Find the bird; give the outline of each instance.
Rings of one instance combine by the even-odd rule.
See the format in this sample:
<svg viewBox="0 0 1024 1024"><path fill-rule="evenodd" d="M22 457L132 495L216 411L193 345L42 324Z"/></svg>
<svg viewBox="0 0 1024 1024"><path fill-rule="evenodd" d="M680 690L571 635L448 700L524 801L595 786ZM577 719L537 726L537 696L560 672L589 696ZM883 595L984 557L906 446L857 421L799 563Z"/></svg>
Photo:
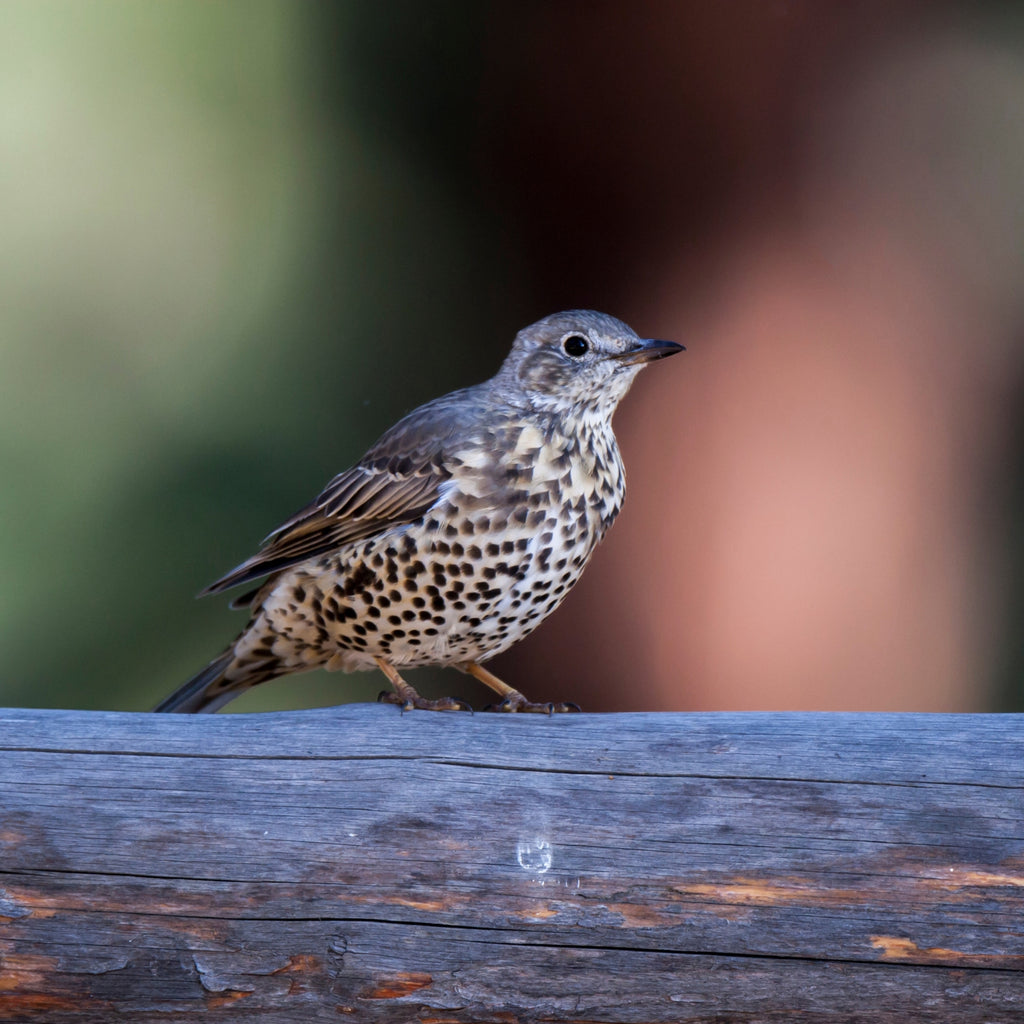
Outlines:
<svg viewBox="0 0 1024 1024"><path fill-rule="evenodd" d="M620 319L587 309L549 315L520 331L498 373L483 383L444 395L412 411L384 433L356 464L333 478L315 500L272 531L258 552L200 592L202 596L257 583L230 605L250 611L246 626L224 651L153 710L160 712L213 712L251 687L272 679L317 668L347 671L380 669L392 687L378 698L407 710L472 710L455 698L424 699L400 674L402 667L455 666L498 694L494 711L543 712L580 710L573 702L533 702L485 668L483 664L532 632L565 598L621 509L625 492L624 468L612 425L612 415L642 367L684 350L677 342L642 338Z"/></svg>

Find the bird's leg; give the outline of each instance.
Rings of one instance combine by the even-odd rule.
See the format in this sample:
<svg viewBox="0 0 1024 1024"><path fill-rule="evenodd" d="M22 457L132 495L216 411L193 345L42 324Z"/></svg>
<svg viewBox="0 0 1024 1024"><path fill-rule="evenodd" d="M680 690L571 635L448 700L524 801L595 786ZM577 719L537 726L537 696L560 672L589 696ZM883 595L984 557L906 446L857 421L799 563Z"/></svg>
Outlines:
<svg viewBox="0 0 1024 1024"><path fill-rule="evenodd" d="M394 692L382 691L378 698L379 702L398 704L403 712L418 709L437 711L473 711L466 702L451 697L429 700L421 697L413 687L407 683L390 663L378 656L374 656L374 661L392 685Z"/></svg>
<svg viewBox="0 0 1024 1024"><path fill-rule="evenodd" d="M475 678L497 693L503 698L500 703L487 706L484 710L507 712L533 712L549 714L567 712L580 712L579 706L571 702L553 703L535 703L527 700L521 692L509 686L493 674L475 662L470 661L455 666Z"/></svg>

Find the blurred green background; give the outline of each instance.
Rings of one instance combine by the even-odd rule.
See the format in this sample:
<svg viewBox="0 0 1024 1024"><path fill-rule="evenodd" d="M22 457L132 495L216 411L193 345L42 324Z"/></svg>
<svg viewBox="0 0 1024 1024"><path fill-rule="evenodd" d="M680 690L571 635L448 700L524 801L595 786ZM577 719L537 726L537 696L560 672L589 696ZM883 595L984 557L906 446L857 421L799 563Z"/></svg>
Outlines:
<svg viewBox="0 0 1024 1024"><path fill-rule="evenodd" d="M436 394L490 375L517 323L516 253L494 243L495 228L463 187L468 144L460 144L461 118L473 85L472 50L482 13L472 5L311 4L276 1L44 3L5 4L0 14L0 169L3 199L0 362L3 470L2 698L8 704L144 708L211 657L242 623L221 601L194 602L196 590L251 552L262 536L364 450L399 414ZM375 696L381 681L360 678Z"/></svg>
<svg viewBox="0 0 1024 1024"><path fill-rule="evenodd" d="M377 2L9 0L0 9L0 569L0 705L147 709L220 650L243 620L220 599L192 600L200 588L252 553L261 538L352 461L398 416L433 396L491 375L518 328L555 309L591 306L633 320L640 331L700 344L676 333L696 324L740 222L786 199L815 114L802 84L825 65L961 19L956 6L864 3L825 16L811 3L686 4ZM983 499L998 579L989 590L996 623L976 683L989 707L1021 707L1020 415L1007 414L999 422L1000 482ZM261 688L230 707L238 711L374 698L383 679L319 674ZM412 676L426 691L486 700L471 680ZM964 32L1016 32L1011 12L992 4ZM667 388L690 395L700 387L699 354ZM686 284L655 283L656 267L669 265ZM1000 372L1019 391L1015 354ZM676 299L684 311L674 321L660 314Z"/></svg>

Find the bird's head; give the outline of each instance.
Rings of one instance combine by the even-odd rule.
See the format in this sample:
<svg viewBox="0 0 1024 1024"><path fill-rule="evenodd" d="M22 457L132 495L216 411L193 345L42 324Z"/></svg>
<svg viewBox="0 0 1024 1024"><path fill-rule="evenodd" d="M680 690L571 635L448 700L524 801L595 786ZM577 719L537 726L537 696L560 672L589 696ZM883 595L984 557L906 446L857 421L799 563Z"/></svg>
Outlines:
<svg viewBox="0 0 1024 1024"><path fill-rule="evenodd" d="M536 408L587 410L609 418L640 370L649 362L682 351L683 346L667 341L642 339L625 323L607 314L583 310L557 313L544 318L520 331L507 358L495 380L511 399L517 399Z"/></svg>

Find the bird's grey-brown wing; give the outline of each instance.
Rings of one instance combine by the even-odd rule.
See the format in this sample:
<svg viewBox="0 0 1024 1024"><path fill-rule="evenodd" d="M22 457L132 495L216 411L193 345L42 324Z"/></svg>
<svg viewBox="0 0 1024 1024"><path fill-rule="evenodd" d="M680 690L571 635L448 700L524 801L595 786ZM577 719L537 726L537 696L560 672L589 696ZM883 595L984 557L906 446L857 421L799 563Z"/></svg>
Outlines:
<svg viewBox="0 0 1024 1024"><path fill-rule="evenodd" d="M312 503L305 507L269 534L259 552L202 591L200 596L217 593L280 571L305 560L398 526L416 521L440 499L442 486L452 477L446 465L445 452L465 438L479 420L480 404L472 400L479 388L447 395L412 412L382 436L358 464L335 477ZM236 606L246 604L248 595L233 602ZM463 402L451 401L463 395Z"/></svg>

